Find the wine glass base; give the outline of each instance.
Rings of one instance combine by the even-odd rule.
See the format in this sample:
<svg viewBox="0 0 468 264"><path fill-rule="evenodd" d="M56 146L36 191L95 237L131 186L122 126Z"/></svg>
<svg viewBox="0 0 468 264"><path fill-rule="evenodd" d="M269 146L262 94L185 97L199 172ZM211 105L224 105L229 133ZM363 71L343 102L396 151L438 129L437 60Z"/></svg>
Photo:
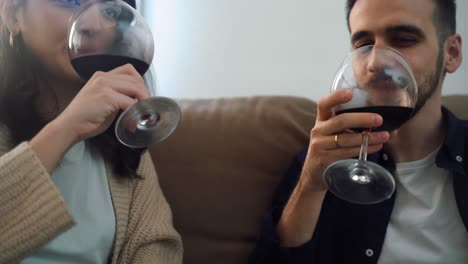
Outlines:
<svg viewBox="0 0 468 264"><path fill-rule="evenodd" d="M381 202L391 197L395 189L395 181L393 177L386 169L375 163L367 161L362 161L354 159L349 159L345 160L341 160L331 164L324 172L324 180L329 190L336 196L347 201L360 204L373 204Z"/></svg>
<svg viewBox="0 0 468 264"><path fill-rule="evenodd" d="M119 117L116 123L115 132L118 139L123 145L134 148L143 148L160 142L166 139L176 128L180 120L181 112L179 107L176 102L171 99L163 97L151 97L149 98L138 102L126 109Z"/></svg>

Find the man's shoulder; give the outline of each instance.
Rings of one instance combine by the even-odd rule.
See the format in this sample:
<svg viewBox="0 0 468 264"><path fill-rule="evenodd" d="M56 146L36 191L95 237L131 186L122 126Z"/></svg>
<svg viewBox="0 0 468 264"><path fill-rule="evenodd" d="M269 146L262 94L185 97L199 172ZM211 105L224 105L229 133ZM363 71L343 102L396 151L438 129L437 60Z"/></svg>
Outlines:
<svg viewBox="0 0 468 264"><path fill-rule="evenodd" d="M467 117L464 115L462 115L458 112L454 112L446 107L444 106L442 106L442 113L443 113L445 118L453 119L454 120L458 123L466 126L467 124L468 126L468 119L464 119Z"/></svg>
<svg viewBox="0 0 468 264"><path fill-rule="evenodd" d="M300 151L296 153L290 164L289 168L286 174L283 179L283 185L285 184L290 185L293 183L294 186L299 177L307 155L308 147L306 147Z"/></svg>
<svg viewBox="0 0 468 264"><path fill-rule="evenodd" d="M449 130L454 129L463 128L466 130L468 127L468 119L464 119L459 115L458 115L445 107L442 107L442 111L444 118L448 125L448 128Z"/></svg>
<svg viewBox="0 0 468 264"><path fill-rule="evenodd" d="M294 162L299 162L303 163L305 161L308 151L308 146L307 146L305 147L301 150L302 151L297 152L294 158Z"/></svg>

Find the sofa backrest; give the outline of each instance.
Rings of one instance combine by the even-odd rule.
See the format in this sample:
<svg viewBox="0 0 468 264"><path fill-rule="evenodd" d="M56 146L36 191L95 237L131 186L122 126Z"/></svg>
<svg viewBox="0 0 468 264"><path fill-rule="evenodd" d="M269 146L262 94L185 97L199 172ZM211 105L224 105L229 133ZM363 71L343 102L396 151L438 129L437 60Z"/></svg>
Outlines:
<svg viewBox="0 0 468 264"><path fill-rule="evenodd" d="M263 214L269 206L275 189L296 153L307 147L310 129L314 126L316 115L316 103L305 98L277 96L262 96L245 98L178 100L182 110L182 119L176 131L165 141L151 148L151 152L160 178L160 183L173 211L175 226L182 236L185 250L184 263L188 264L211 263L233 264L246 263L249 255L254 248ZM444 102L461 117L468 119L468 96L444 97Z"/></svg>

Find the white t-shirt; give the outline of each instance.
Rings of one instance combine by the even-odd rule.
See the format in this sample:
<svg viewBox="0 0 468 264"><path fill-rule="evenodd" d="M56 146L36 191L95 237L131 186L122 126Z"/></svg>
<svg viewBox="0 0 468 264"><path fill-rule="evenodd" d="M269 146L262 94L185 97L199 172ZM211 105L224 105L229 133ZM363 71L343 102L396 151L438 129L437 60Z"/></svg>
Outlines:
<svg viewBox="0 0 468 264"><path fill-rule="evenodd" d="M378 264L403 263L420 264L441 263L447 264L454 263L468 263L468 236L463 223L455 200L452 174L448 171L437 167L435 162L438 151L437 150L425 158L414 162L396 164L395 178L397 191L395 203L387 230L381 254L379 258Z"/></svg>
<svg viewBox="0 0 468 264"><path fill-rule="evenodd" d="M92 154L88 146L83 142L79 142L68 151L52 175L52 179L64 199L66 204L72 215L76 225L51 241L32 256L22 261L21 264L39 264L78 263L82 264L91 263L108 263L108 259L111 252L115 235L115 216L110 194L105 164L101 156Z"/></svg>

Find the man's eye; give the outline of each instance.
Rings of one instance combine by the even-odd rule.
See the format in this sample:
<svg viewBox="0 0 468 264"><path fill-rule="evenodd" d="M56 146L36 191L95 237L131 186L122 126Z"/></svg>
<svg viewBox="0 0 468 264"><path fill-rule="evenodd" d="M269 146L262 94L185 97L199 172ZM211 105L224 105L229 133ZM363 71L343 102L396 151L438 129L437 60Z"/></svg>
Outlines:
<svg viewBox="0 0 468 264"><path fill-rule="evenodd" d="M400 47L408 47L413 45L417 42L416 39L409 37L395 37L392 41L392 45Z"/></svg>
<svg viewBox="0 0 468 264"><path fill-rule="evenodd" d="M356 49L367 46L375 44L372 42L358 42L354 44L354 48Z"/></svg>

